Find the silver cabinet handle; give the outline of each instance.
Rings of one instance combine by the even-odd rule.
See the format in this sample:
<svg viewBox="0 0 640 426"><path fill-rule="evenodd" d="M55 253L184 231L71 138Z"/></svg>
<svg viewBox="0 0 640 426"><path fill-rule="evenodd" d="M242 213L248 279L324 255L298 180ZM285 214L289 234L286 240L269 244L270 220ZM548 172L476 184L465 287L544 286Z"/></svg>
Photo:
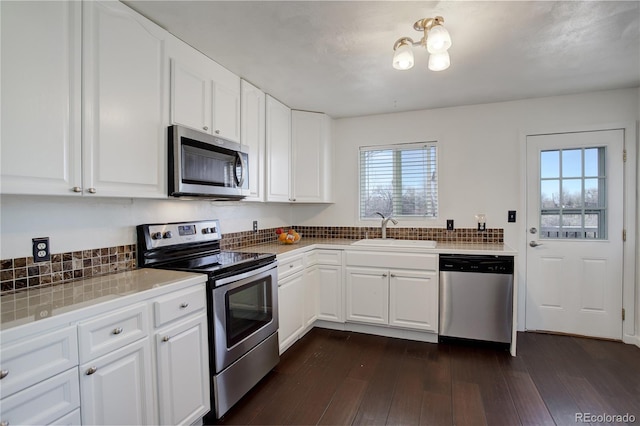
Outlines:
<svg viewBox="0 0 640 426"><path fill-rule="evenodd" d="M208 131L208 126L203 126L203 130Z"/></svg>
<svg viewBox="0 0 640 426"><path fill-rule="evenodd" d="M290 264L289 267L292 268L295 266L292 264Z"/></svg>
<svg viewBox="0 0 640 426"><path fill-rule="evenodd" d="M220 130L216 129L215 132L216 134L220 134Z"/></svg>
<svg viewBox="0 0 640 426"><path fill-rule="evenodd" d="M93 194L95 194L97 192L95 188L88 188L87 192Z"/></svg>
<svg viewBox="0 0 640 426"><path fill-rule="evenodd" d="M383 275L380 277L385 278L388 276L385 272L385 274L381 274Z"/></svg>
<svg viewBox="0 0 640 426"><path fill-rule="evenodd" d="M112 334L117 335L122 333L123 332L123 328L121 327L117 327L119 328L115 328L112 332Z"/></svg>
<svg viewBox="0 0 640 426"><path fill-rule="evenodd" d="M530 247L536 247L544 244L540 243L539 243L535 241L532 241L529 243Z"/></svg>
<svg viewBox="0 0 640 426"><path fill-rule="evenodd" d="M2 369L0 372L0 379L2 379L6 377L9 373L9 371L7 370Z"/></svg>
<svg viewBox="0 0 640 426"><path fill-rule="evenodd" d="M185 303L187 302L183 303L180 306L181 309L184 309L188 307L189 305L189 303Z"/></svg>
<svg viewBox="0 0 640 426"><path fill-rule="evenodd" d="M78 186L76 186L72 188L72 190L74 193L78 193L82 192L82 188Z"/></svg>
<svg viewBox="0 0 640 426"><path fill-rule="evenodd" d="M397 276L394 274L390 274L391 279L392 278L395 278Z"/></svg>
<svg viewBox="0 0 640 426"><path fill-rule="evenodd" d="M88 369L87 368L86 375L91 375L95 373L97 371L97 367L96 367L93 366Z"/></svg>
<svg viewBox="0 0 640 426"><path fill-rule="evenodd" d="M170 337L168 336L164 336L162 339L163 342L168 342L170 339Z"/></svg>

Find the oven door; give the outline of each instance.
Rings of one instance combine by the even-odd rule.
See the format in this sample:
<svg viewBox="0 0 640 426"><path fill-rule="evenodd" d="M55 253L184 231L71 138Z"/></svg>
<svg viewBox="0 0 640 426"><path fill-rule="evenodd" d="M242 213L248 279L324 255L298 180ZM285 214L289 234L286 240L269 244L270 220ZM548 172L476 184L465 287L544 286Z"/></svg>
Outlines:
<svg viewBox="0 0 640 426"><path fill-rule="evenodd" d="M231 364L278 330L277 273L277 261L255 270L221 280L215 282L216 287L212 289L213 325L213 349L215 373L219 373Z"/></svg>

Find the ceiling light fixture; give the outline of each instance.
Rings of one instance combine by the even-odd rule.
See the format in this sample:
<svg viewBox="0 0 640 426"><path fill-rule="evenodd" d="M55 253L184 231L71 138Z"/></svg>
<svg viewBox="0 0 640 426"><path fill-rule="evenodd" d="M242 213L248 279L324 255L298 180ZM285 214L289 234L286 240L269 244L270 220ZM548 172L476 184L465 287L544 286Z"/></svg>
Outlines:
<svg viewBox="0 0 640 426"><path fill-rule="evenodd" d="M415 22L413 27L417 31L422 31L424 35L419 41L415 42L409 37L402 37L395 42L394 47L393 68L400 70L408 70L414 66L414 58L411 46L421 46L426 48L430 55L429 57L428 68L433 71L441 71L447 69L450 65L450 59L448 50L451 45L451 38L448 32L443 25L445 19L439 15L434 18L424 18Z"/></svg>

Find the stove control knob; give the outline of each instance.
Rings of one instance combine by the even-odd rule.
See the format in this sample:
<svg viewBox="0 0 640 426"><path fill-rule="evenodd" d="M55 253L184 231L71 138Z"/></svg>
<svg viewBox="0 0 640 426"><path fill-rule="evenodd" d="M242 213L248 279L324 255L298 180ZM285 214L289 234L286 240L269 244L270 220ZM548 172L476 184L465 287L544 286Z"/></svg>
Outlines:
<svg viewBox="0 0 640 426"><path fill-rule="evenodd" d="M162 233L160 232L155 232L151 234L151 238L155 240L157 240L162 238Z"/></svg>
<svg viewBox="0 0 640 426"><path fill-rule="evenodd" d="M203 234L209 234L210 232L210 228L203 228L202 231Z"/></svg>
<svg viewBox="0 0 640 426"><path fill-rule="evenodd" d="M217 231L216 227L212 227L210 230L211 233L217 233Z"/></svg>
<svg viewBox="0 0 640 426"><path fill-rule="evenodd" d="M172 238L172 232L170 231L168 231L164 233L163 238L168 239Z"/></svg>

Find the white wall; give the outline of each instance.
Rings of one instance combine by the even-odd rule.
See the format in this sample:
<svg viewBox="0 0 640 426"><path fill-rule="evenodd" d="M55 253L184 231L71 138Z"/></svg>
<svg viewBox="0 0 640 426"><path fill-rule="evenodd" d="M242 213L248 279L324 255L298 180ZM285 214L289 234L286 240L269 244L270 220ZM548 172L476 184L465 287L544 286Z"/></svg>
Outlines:
<svg viewBox="0 0 640 426"><path fill-rule="evenodd" d="M146 223L214 219L219 219L223 233L239 232L252 229L252 221L257 220L260 229L291 224L291 207L287 204L272 204L241 202L217 202L190 200L162 200L62 197L15 196L4 195L0 199L0 259L31 256L31 239L35 237L50 237L52 254L87 249L136 243L135 226Z"/></svg>
<svg viewBox="0 0 640 426"><path fill-rule="evenodd" d="M561 130L579 130L603 124L636 122L638 116L638 88L584 94L450 108L334 120L334 204L329 206L296 206L293 215L294 223L304 225L352 226L370 224L358 220L358 146L437 140L439 148L439 218L419 221L400 221L399 226L429 226L444 227L446 219L454 219L456 227L476 227L475 214L486 213L488 228L505 228L505 242L515 248L519 243L520 225L524 217L524 201L521 182L523 161L522 136L528 133ZM517 224L507 223L507 210L517 210Z"/></svg>

